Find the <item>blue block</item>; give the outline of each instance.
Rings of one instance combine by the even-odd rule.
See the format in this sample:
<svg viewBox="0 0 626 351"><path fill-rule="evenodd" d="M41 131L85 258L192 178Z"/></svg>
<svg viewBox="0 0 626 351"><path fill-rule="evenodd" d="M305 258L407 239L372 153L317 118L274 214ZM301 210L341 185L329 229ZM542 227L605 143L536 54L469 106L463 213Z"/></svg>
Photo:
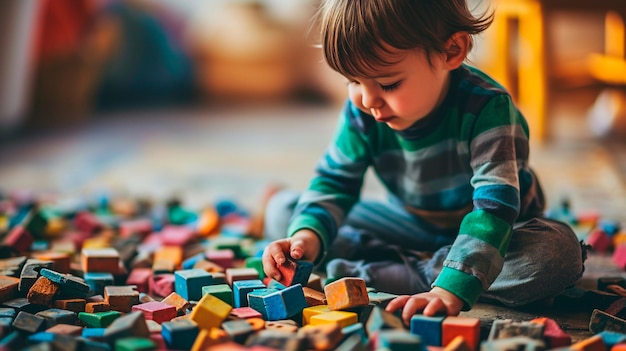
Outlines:
<svg viewBox="0 0 626 351"><path fill-rule="evenodd" d="M256 289L249 293L247 297L249 307L252 308L262 314L263 319L267 321L271 321L285 319L287 316L287 310L282 297L278 294L279 290L272 288L267 288L265 289Z"/></svg>
<svg viewBox="0 0 626 351"><path fill-rule="evenodd" d="M621 332L609 331L605 330L597 334L601 336L601 337L603 341L607 348L608 349L617 344L626 342L626 334L620 333Z"/></svg>
<svg viewBox="0 0 626 351"><path fill-rule="evenodd" d="M313 270L313 263L306 261L295 261L296 266L293 278L291 285L301 284L302 286L306 286L308 282L310 276Z"/></svg>
<svg viewBox="0 0 626 351"><path fill-rule="evenodd" d="M53 342L55 340L56 334L47 332L38 332L36 333L31 335L27 337L28 342L33 343L49 342Z"/></svg>
<svg viewBox="0 0 626 351"><path fill-rule="evenodd" d="M183 350L188 350L192 348L193 344L199 333L199 329L196 323L188 319L182 319L184 320L179 320L162 323L161 334L168 347L172 349Z"/></svg>
<svg viewBox="0 0 626 351"><path fill-rule="evenodd" d="M87 272L83 274L83 278L89 287L91 291L92 291L97 295L104 295L104 287L110 285L114 285L114 278L111 273L101 272Z"/></svg>
<svg viewBox="0 0 626 351"><path fill-rule="evenodd" d="M446 316L425 316L420 314L412 315L410 322L410 331L412 334L420 336L424 345L433 346L442 346L442 323Z"/></svg>
<svg viewBox="0 0 626 351"><path fill-rule="evenodd" d="M280 291L280 293L283 298L284 302L287 307L287 318L295 315L302 311L304 308L308 307L304 294L303 289L301 284L295 284Z"/></svg>
<svg viewBox="0 0 626 351"><path fill-rule="evenodd" d="M362 343L365 344L368 342L368 338L363 324L359 322L359 323L352 324L342 328L342 332L343 338L342 342L346 340L352 336L353 335L357 335L359 336Z"/></svg>
<svg viewBox="0 0 626 351"><path fill-rule="evenodd" d="M202 287L213 284L212 275L203 269L189 269L187 270L178 270L174 272L175 278L175 290L180 296L189 301L199 301L202 296Z"/></svg>
<svg viewBox="0 0 626 351"><path fill-rule="evenodd" d="M85 283L83 279L70 275L66 275L43 267L40 271L40 275L59 285L60 285L62 291L68 291L72 293L77 294L77 296L86 296L89 291L90 287Z"/></svg>
<svg viewBox="0 0 626 351"><path fill-rule="evenodd" d="M232 286L233 290L234 308L244 307L248 307L247 294L257 289L265 289L267 288L260 279L253 279L251 280L242 280L233 282Z"/></svg>
<svg viewBox="0 0 626 351"><path fill-rule="evenodd" d="M82 337L85 338L100 338L104 336L106 329L107 328L84 328L82 331Z"/></svg>
<svg viewBox="0 0 626 351"><path fill-rule="evenodd" d="M198 262L204 259L204 253L200 253L188 258L182 262L182 269L184 270L193 269L194 265Z"/></svg>
<svg viewBox="0 0 626 351"><path fill-rule="evenodd" d="M279 290L285 289L286 287L285 285L273 279L270 279L267 286L269 288L271 288Z"/></svg>
<svg viewBox="0 0 626 351"><path fill-rule="evenodd" d="M378 348L386 348L395 351L424 351L427 349L422 342L420 336L411 333L404 329L384 329L379 331L378 332Z"/></svg>

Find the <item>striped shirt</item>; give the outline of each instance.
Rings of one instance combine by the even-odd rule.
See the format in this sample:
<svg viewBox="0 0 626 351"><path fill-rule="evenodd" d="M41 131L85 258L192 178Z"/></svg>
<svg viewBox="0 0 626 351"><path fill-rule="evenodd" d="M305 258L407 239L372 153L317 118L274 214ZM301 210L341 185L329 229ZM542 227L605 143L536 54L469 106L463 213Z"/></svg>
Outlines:
<svg viewBox="0 0 626 351"><path fill-rule="evenodd" d="M448 225L459 230L439 276L433 284L452 292L465 302L465 309L471 308L483 290L488 288L501 271L512 232L512 225L517 221L540 215L543 210L543 196L535 175L529 167L529 135L527 123L505 89L476 68L464 65L452 72L450 88L442 104L436 110L407 129L400 131L393 130L383 123L377 123L372 116L361 111L349 101L345 105L340 116L334 138L316 167L316 174L307 190L302 194L289 228L289 235L308 227L320 236L324 253L337 234L338 228L351 208L359 199L366 171L371 167L388 192L417 214L440 224L443 218L449 220Z"/></svg>

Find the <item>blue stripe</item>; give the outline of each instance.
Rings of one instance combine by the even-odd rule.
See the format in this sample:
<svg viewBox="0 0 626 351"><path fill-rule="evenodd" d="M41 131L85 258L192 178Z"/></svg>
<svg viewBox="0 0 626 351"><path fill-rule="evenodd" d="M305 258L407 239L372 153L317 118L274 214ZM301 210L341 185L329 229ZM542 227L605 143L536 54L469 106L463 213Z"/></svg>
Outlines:
<svg viewBox="0 0 626 351"><path fill-rule="evenodd" d="M495 201L500 203L513 209L518 213L520 206L520 202L519 191L514 187L509 185L503 184L498 184L494 185L489 185L481 186L475 189L474 193L473 198L475 202L482 199Z"/></svg>

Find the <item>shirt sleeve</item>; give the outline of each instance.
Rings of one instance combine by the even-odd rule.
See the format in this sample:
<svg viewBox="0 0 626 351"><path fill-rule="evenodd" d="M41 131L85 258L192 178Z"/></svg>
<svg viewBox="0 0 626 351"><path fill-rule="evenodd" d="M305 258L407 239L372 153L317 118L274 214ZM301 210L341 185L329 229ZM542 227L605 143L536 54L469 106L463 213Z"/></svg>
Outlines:
<svg viewBox="0 0 626 351"><path fill-rule="evenodd" d="M528 153L528 131L526 123L512 102L509 95L496 95L485 106L477 116L469 140L471 158L473 195L473 210L464 217L460 225L459 233L448 254L440 274L433 285L443 288L453 293L463 300L465 304L464 309L470 309L484 290L488 289L502 270L504 259L512 234L512 227L519 214L520 208L520 195L519 172L527 167Z"/></svg>
<svg viewBox="0 0 626 351"><path fill-rule="evenodd" d="M348 102L343 108L332 140L317 164L315 174L307 190L301 195L288 229L289 237L302 229L309 229L315 232L320 237L322 244L322 253L316 263L326 254L328 247L336 237L338 229L348 212L359 199L365 172L369 164L369 154L365 139L356 122L358 117L354 107Z"/></svg>

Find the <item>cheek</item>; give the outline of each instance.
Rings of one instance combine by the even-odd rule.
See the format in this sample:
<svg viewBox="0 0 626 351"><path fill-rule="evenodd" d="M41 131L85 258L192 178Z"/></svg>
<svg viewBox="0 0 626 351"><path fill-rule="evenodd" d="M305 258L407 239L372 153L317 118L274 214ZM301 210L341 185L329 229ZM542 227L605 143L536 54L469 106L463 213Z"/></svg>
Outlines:
<svg viewBox="0 0 626 351"><path fill-rule="evenodd" d="M363 109L362 102L362 95L359 88L354 87L350 86L348 90L348 94L349 98L353 104L361 109Z"/></svg>

